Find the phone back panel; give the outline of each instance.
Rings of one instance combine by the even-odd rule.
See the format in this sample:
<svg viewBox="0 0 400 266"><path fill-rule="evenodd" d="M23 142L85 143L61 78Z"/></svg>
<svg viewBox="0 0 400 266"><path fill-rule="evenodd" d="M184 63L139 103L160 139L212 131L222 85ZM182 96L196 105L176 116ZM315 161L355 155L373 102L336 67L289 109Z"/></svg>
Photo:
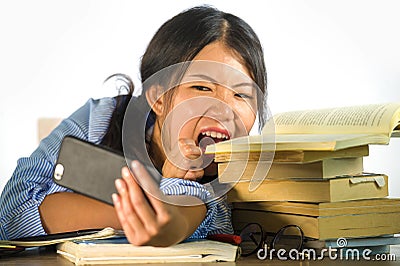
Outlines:
<svg viewBox="0 0 400 266"><path fill-rule="evenodd" d="M112 194L117 192L114 183L116 179L121 177L121 168L126 165L126 161L123 156L88 142L72 137L65 137L62 143L54 171L53 179L57 184L70 189L81 194L88 196L109 204L113 205L112 198Z"/></svg>

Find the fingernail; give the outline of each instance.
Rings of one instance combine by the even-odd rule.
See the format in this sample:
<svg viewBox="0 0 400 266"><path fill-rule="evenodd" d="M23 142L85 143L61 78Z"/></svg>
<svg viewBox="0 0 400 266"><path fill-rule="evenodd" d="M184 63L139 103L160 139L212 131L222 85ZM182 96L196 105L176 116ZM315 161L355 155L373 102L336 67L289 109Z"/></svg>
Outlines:
<svg viewBox="0 0 400 266"><path fill-rule="evenodd" d="M138 161L134 160L131 162L131 168L136 169L137 169L139 165Z"/></svg>
<svg viewBox="0 0 400 266"><path fill-rule="evenodd" d="M122 174L124 177L128 177L130 175L129 171L127 167L123 167L125 168L122 168Z"/></svg>
<svg viewBox="0 0 400 266"><path fill-rule="evenodd" d="M192 139L184 138L180 139L179 138L179 142L182 144L193 144L196 142Z"/></svg>
<svg viewBox="0 0 400 266"><path fill-rule="evenodd" d="M115 193L112 194L112 199L115 206L119 205L119 196Z"/></svg>
<svg viewBox="0 0 400 266"><path fill-rule="evenodd" d="M202 151L198 148L200 147L194 146L190 146L190 151L193 153L198 153Z"/></svg>
<svg viewBox="0 0 400 266"><path fill-rule="evenodd" d="M115 181L115 185L119 193L124 193L125 191L124 184L123 184L121 179L116 179Z"/></svg>

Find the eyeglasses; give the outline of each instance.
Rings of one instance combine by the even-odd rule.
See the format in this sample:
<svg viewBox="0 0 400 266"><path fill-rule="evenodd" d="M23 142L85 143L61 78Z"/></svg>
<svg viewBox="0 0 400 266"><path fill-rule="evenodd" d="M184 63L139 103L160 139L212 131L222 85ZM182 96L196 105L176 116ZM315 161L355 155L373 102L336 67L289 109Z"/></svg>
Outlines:
<svg viewBox="0 0 400 266"><path fill-rule="evenodd" d="M255 253L259 250L263 248L267 248L269 250L273 250L277 251L281 249L288 251L295 249L298 251L302 250L304 239L304 235L303 231L299 226L295 225L287 225L279 229L277 233L272 233L264 232L262 226L257 223L249 223L239 232L242 241L240 245L241 251L241 256L249 256Z"/></svg>

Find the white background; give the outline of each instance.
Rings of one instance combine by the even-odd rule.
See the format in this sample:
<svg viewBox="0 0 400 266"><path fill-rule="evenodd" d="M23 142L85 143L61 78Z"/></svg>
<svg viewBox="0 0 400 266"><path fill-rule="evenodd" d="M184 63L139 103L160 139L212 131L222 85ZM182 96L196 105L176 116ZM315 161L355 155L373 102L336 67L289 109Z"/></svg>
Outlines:
<svg viewBox="0 0 400 266"><path fill-rule="evenodd" d="M400 101L400 1L377 0L373 1L358 0L310 1L207 1L98 1L17 0L0 2L0 126L0 191L13 172L19 157L28 156L37 147L37 118L42 117L66 117L92 97L96 98L115 95L114 90L102 86L103 80L111 74L118 72L127 73L138 83L140 58L152 36L161 24L184 9L199 4L208 3L224 11L233 13L247 21L258 34L264 46L268 73L269 103L272 113L298 109ZM389 146L372 147L370 155L365 161L365 170L389 174L389 188L391 196L400 196L400 140L392 139Z"/></svg>

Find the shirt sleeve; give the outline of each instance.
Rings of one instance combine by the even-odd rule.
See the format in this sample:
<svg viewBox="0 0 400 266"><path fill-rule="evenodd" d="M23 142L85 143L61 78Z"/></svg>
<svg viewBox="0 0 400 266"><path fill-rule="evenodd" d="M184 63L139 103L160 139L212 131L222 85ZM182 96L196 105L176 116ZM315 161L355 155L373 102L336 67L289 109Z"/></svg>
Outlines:
<svg viewBox="0 0 400 266"><path fill-rule="evenodd" d="M28 157L22 158L18 160L16 168L12 176L5 186L0 198L0 239L8 239L45 234L41 221L38 209L44 198L48 195L56 192L67 191L67 189L57 185L52 180L53 169L57 158L59 149L63 138L68 135L74 136L81 139L95 143L99 143L104 135L108 127L109 120L115 107L115 101L111 98L105 98L98 100L91 99L84 105L69 117L61 122L59 126L47 137L41 141L38 148Z"/></svg>
<svg viewBox="0 0 400 266"><path fill-rule="evenodd" d="M233 230L231 222L231 211L226 200L226 195L216 198L214 197L214 193L198 182L176 178L163 178L161 181L160 188L165 195L187 195L196 197L202 200L206 205L207 210L205 218L193 234L188 239L198 239L205 238L209 235L226 233L224 234L233 234Z"/></svg>

